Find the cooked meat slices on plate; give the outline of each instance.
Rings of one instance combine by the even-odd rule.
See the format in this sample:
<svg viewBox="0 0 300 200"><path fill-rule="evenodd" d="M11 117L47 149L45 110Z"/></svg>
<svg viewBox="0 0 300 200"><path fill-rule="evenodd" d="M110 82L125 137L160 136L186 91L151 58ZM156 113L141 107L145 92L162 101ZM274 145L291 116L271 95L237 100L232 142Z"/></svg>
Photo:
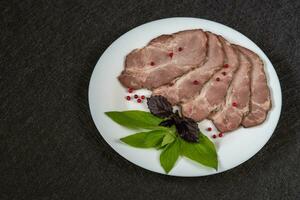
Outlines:
<svg viewBox="0 0 300 200"><path fill-rule="evenodd" d="M195 120L200 121L206 118L211 119L219 131L224 132L232 131L241 126L250 127L258 125L264 122L271 107L271 98L263 63L259 56L250 50L237 45L231 44L222 37L210 32L205 32L200 29L182 31L168 35L162 35L152 40L143 48L134 50L126 56L125 64L125 68L118 78L122 85L129 88L137 89L146 88L152 90L152 95L161 95L165 97L174 105L179 105L182 109L182 114Z"/></svg>
<svg viewBox="0 0 300 200"><path fill-rule="evenodd" d="M271 109L271 101L269 88L267 84L266 76L264 70L264 66L262 61L257 54L243 47L239 46L239 50L245 54L250 60L252 64L251 79L251 84L250 110L249 114L243 119L242 124L245 127L249 127L258 125L264 122L267 116L267 112Z"/></svg>
<svg viewBox="0 0 300 200"><path fill-rule="evenodd" d="M221 39L224 50L226 57L226 61L223 67L219 71L215 73L212 77L204 86L201 91L199 95L181 105L183 115L191 118L197 121L200 121L208 117L210 113L218 110L224 101L225 95L226 97L227 90L233 78L234 74L239 66L239 54L236 52L235 47L228 42L223 39Z"/></svg>
<svg viewBox="0 0 300 200"><path fill-rule="evenodd" d="M125 68L119 77L119 81L126 87L136 89L144 88L151 89L155 88L168 83L174 79L203 64L206 58L207 44L207 38L205 33L202 30L198 29L196 30L190 30L178 32L170 35L162 35L150 41L148 45L143 48L134 50L127 55L125 62Z"/></svg>
<svg viewBox="0 0 300 200"><path fill-rule="evenodd" d="M201 91L202 87L210 78L213 74L223 66L225 57L222 45L219 39L223 40L224 39L212 33L206 32L208 40L208 45L207 60L204 65L197 68L191 71L176 79L168 85L165 85L153 90L153 95L161 95L165 97L174 105L188 100L197 94Z"/></svg>
<svg viewBox="0 0 300 200"><path fill-rule="evenodd" d="M211 116L212 121L219 131L224 132L232 131L238 128L241 124L243 117L247 115L249 111L250 89L250 79L251 63L247 56L243 54L243 53L239 51L239 55L240 65L236 73L235 74L230 86L227 91L226 97L221 109Z"/></svg>

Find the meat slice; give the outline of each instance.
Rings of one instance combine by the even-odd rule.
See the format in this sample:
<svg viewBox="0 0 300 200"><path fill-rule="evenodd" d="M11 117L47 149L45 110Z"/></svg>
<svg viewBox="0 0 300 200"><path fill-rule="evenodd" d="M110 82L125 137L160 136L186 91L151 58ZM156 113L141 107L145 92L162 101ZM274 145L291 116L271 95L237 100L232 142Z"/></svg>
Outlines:
<svg viewBox="0 0 300 200"><path fill-rule="evenodd" d="M224 102L220 110L214 114L210 117L216 127L219 131L224 132L232 131L238 128L241 124L243 117L247 115L249 111L250 89L250 75L251 65L250 61L244 54L239 51L240 64L239 68L235 74L230 86L227 91L227 94Z"/></svg>
<svg viewBox="0 0 300 200"><path fill-rule="evenodd" d="M259 57L258 55L246 48L239 46L239 50L245 54L250 60L252 64L251 79L251 85L250 110L249 114L243 119L242 124L245 127L250 127L258 125L264 122L267 116L268 111L271 109L271 101L269 88L267 84L266 76L264 70L264 66L262 61Z"/></svg>
<svg viewBox="0 0 300 200"><path fill-rule="evenodd" d="M127 55L125 62L125 68L119 77L119 80L123 86L135 89L145 88L152 89L168 83L174 79L203 64L206 58L207 44L207 38L205 33L202 30L198 29L196 30L190 30L178 32L170 35L162 35L152 40L143 48L134 50Z"/></svg>
<svg viewBox="0 0 300 200"><path fill-rule="evenodd" d="M181 105L183 115L191 118L197 121L200 121L208 117L210 113L219 110L223 102L227 92L227 90L233 78L234 74L239 66L239 55L236 51L234 46L233 46L228 42L223 39L221 42L223 46L226 57L226 61L223 68L213 75L211 79L205 84L201 91L199 95L192 99Z"/></svg>
<svg viewBox="0 0 300 200"><path fill-rule="evenodd" d="M161 95L167 98L173 105L184 102L188 100L197 94L201 91L202 87L210 78L213 74L223 66L224 62L224 57L225 57L221 42L220 43L219 39L223 40L224 39L212 33L206 32L208 39L208 54L207 61L204 65L189 72L175 80L170 83L170 84L162 86L154 90L153 91L153 95Z"/></svg>

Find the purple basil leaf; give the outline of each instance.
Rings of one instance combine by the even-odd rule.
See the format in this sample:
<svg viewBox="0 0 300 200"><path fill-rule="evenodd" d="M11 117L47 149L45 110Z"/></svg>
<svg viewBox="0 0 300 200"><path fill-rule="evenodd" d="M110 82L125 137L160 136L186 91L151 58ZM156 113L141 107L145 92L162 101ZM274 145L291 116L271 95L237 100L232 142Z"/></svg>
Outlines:
<svg viewBox="0 0 300 200"><path fill-rule="evenodd" d="M175 124L175 121L172 119L168 119L163 121L158 125L166 127L170 127Z"/></svg>
<svg viewBox="0 0 300 200"><path fill-rule="evenodd" d="M200 131L197 124L193 119L185 117L179 118L181 117L174 117L175 125L178 133L181 138L189 142L198 142L199 140L199 133Z"/></svg>
<svg viewBox="0 0 300 200"><path fill-rule="evenodd" d="M164 97L159 95L157 96L152 96L149 98L147 98L147 104L149 109L152 114L156 116L161 118L165 118L170 117L173 113L173 109L171 103Z"/></svg>

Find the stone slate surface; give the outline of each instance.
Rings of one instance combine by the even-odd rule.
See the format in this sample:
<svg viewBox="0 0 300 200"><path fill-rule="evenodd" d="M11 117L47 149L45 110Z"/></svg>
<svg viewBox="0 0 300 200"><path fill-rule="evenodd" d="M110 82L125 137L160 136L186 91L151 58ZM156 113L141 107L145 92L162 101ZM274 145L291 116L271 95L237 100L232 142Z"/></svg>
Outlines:
<svg viewBox="0 0 300 200"><path fill-rule="evenodd" d="M153 0L127 1L105 0L76 0L42 1L26 0L21 1L5 0L0 2L0 189L0 200L21 199L44 199L145 199L215 199L219 200L270 199L300 199L300 138L299 134L300 124L300 50L300 1L224 1L220 0L202 1L191 0L157 1ZM263 49L274 65L280 79L283 95L283 105L280 121L271 139L261 151L247 162L234 169L217 175L197 178L182 178L160 175L140 168L128 162L112 150L99 135L92 121L89 110L87 97L89 80L96 62L105 49L117 38L130 29L149 21L176 16L198 17L220 22L241 32L250 38Z"/></svg>

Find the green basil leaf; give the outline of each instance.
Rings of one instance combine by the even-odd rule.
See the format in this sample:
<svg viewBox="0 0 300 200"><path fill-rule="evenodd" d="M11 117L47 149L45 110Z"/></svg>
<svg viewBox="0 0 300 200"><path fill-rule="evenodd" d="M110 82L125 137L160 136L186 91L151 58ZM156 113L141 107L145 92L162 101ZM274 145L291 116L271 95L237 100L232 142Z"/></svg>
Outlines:
<svg viewBox="0 0 300 200"><path fill-rule="evenodd" d="M180 154L180 144L179 139L177 139L172 143L168 144L165 148L160 155L160 161L161 165L167 174L168 173L169 173L175 164Z"/></svg>
<svg viewBox="0 0 300 200"><path fill-rule="evenodd" d="M128 111L118 112L119 111L106 112L105 114L113 120L119 124L128 128L135 129L167 129L164 127L158 125L164 120L159 118L152 115L151 113L142 111L134 110L130 110L132 111Z"/></svg>
<svg viewBox="0 0 300 200"><path fill-rule="evenodd" d="M163 139L162 144L161 142L161 146L164 146L168 144L173 142L175 139L175 137L171 134L166 134Z"/></svg>
<svg viewBox="0 0 300 200"><path fill-rule="evenodd" d="M129 145L135 147L142 148L146 148L157 147L162 141L166 133L164 130L153 130L155 131L143 132L137 133L120 139L120 140Z"/></svg>
<svg viewBox="0 0 300 200"><path fill-rule="evenodd" d="M200 143L190 143L180 139L181 143L181 154L186 157L199 163L206 166L211 167L217 170L218 166L218 160L216 150L213 143L204 135L200 133L199 138Z"/></svg>

